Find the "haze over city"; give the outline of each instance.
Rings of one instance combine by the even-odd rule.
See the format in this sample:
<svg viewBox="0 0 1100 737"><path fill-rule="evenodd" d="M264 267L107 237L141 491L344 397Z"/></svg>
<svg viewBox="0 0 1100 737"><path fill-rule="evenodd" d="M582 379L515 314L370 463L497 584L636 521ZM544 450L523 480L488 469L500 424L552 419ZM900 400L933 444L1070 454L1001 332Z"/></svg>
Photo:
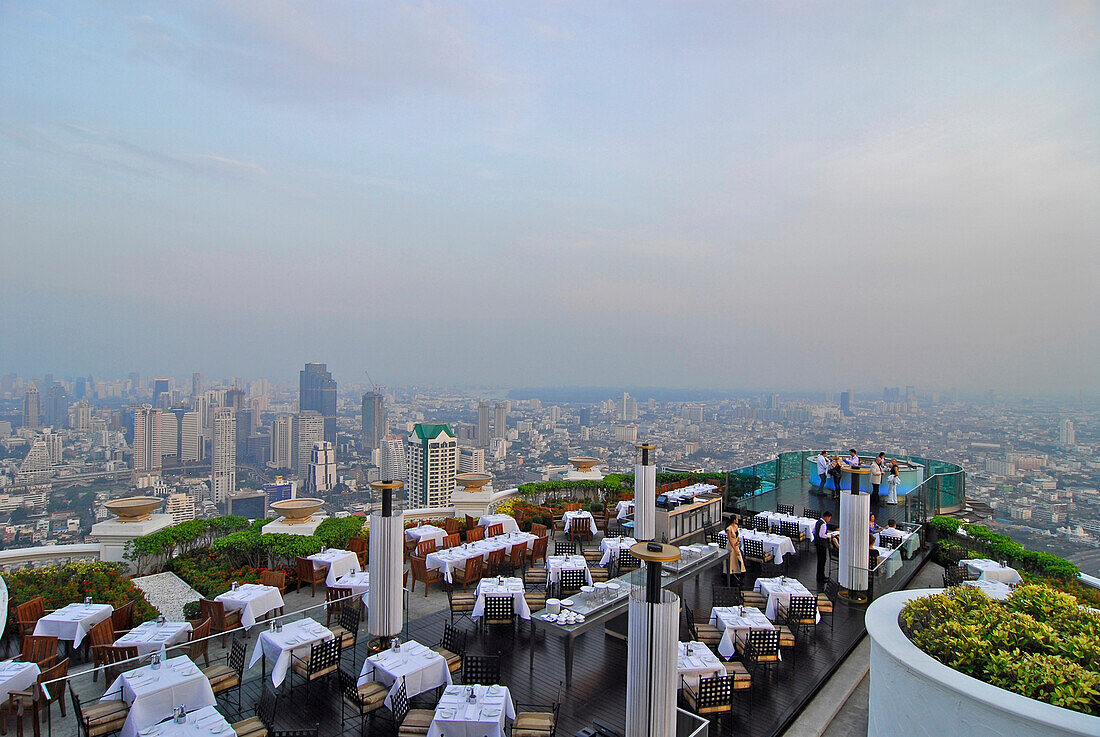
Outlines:
<svg viewBox="0 0 1100 737"><path fill-rule="evenodd" d="M356 381L364 367L386 384L666 386L790 390L906 384L1043 393L1092 393L1098 389L1100 193L1097 15L1093 3L844 5L598 4L149 3L138 8L108 3L8 2L0 11L0 246L6 270L0 338L8 371L107 374L204 372L292 380L303 359L326 360L342 381Z"/></svg>

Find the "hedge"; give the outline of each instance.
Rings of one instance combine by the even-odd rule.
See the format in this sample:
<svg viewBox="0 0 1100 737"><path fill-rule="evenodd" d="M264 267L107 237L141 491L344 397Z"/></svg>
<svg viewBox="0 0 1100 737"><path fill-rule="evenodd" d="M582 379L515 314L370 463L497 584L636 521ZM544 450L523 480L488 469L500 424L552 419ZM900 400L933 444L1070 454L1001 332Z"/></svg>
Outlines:
<svg viewBox="0 0 1100 737"><path fill-rule="evenodd" d="M960 530L964 532L968 538L977 542L988 556L998 560L1007 560L1048 578L1063 580L1074 580L1081 574L1078 567L1070 561L1048 553L1028 550L1008 536L991 531L985 526L965 523L955 518L944 516L934 516L929 525L946 537L954 534Z"/></svg>

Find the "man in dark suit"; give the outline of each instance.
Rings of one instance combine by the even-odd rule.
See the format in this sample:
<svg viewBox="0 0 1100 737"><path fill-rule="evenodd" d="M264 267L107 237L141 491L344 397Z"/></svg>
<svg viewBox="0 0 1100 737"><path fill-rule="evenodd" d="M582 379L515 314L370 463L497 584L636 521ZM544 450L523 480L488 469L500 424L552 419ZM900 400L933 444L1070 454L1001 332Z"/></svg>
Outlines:
<svg viewBox="0 0 1100 737"><path fill-rule="evenodd" d="M825 511L815 523L813 532L814 536L814 541L817 557L817 582L819 586L825 583L826 579L826 575L825 570L828 559L828 547L830 543L830 539L827 535L827 525L832 516L831 511Z"/></svg>

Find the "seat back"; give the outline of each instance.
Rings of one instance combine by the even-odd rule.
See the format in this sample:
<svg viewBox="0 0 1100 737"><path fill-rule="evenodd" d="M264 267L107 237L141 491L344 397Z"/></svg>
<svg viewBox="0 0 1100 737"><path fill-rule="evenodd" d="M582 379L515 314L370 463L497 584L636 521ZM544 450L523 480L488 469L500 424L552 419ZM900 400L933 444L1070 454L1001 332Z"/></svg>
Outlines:
<svg viewBox="0 0 1100 737"><path fill-rule="evenodd" d="M444 528L448 536L459 533L461 529L462 525L461 521L456 518L451 517L444 519ZM447 544L445 547L449 547Z"/></svg>
<svg viewBox="0 0 1100 737"><path fill-rule="evenodd" d="M351 602L354 596L353 589L339 586L333 586L326 589L326 605L329 607L342 605L345 602Z"/></svg>
<svg viewBox="0 0 1100 737"><path fill-rule="evenodd" d="M212 628L219 631L223 631L228 628L225 608L223 602L216 600L207 600L203 599L200 605L204 617L208 617L211 620Z"/></svg>
<svg viewBox="0 0 1100 737"><path fill-rule="evenodd" d="M135 603L132 600L121 607L114 609L112 613L112 622L115 634L133 629L133 619Z"/></svg>
<svg viewBox="0 0 1100 737"><path fill-rule="evenodd" d="M299 580L308 583L317 580L316 571L313 564L313 561L308 558L302 557L297 557L295 564Z"/></svg>
<svg viewBox="0 0 1100 737"><path fill-rule="evenodd" d="M499 684L501 680L500 655L467 655L464 660L463 667L463 684L491 685Z"/></svg>
<svg viewBox="0 0 1100 737"><path fill-rule="evenodd" d="M732 708L731 700L732 698L734 675L717 675L700 679L699 689L696 707L698 711L719 709L723 707Z"/></svg>
<svg viewBox="0 0 1100 737"><path fill-rule="evenodd" d="M556 555L577 555L577 542L573 540L564 541L560 540L555 542L554 551Z"/></svg>
<svg viewBox="0 0 1100 737"><path fill-rule="evenodd" d="M545 535L537 538L533 543L533 552L532 554L534 559L545 558L547 550L549 538Z"/></svg>
<svg viewBox="0 0 1100 737"><path fill-rule="evenodd" d="M585 575L586 571L579 569L562 569L559 587L562 592L575 592L580 590L581 586L586 585L587 579Z"/></svg>
<svg viewBox="0 0 1100 737"><path fill-rule="evenodd" d="M308 667L309 674L317 673L339 663L341 648L341 642L337 637L330 640L315 643L311 646Z"/></svg>
<svg viewBox="0 0 1100 737"><path fill-rule="evenodd" d="M467 514L465 516L465 520L467 533L472 530L478 527L478 520L475 518Z"/></svg>
<svg viewBox="0 0 1100 737"><path fill-rule="evenodd" d="M640 560L626 547L620 547L618 550L618 566L620 570L633 570L640 567Z"/></svg>
<svg viewBox="0 0 1100 737"><path fill-rule="evenodd" d="M527 543L517 543L511 547L511 552L509 557L509 561L513 566L520 567L523 565L525 558L527 547Z"/></svg>
<svg viewBox="0 0 1100 737"><path fill-rule="evenodd" d="M837 602L839 594L839 585L837 581L833 579L828 579L825 584L824 591L825 596L835 605Z"/></svg>
<svg viewBox="0 0 1100 737"><path fill-rule="evenodd" d="M693 610L687 606L682 607L685 614L687 628L692 641L699 641L699 636L696 628Z"/></svg>
<svg viewBox="0 0 1100 737"><path fill-rule="evenodd" d="M261 574L261 584L279 589L280 593L284 593L286 588L286 575L285 571L279 570L263 570Z"/></svg>
<svg viewBox="0 0 1100 737"><path fill-rule="evenodd" d="M431 553L435 552L437 548L437 543L433 538L428 540L424 540L419 543L416 548L416 555L422 558Z"/></svg>
<svg viewBox="0 0 1100 737"><path fill-rule="evenodd" d="M796 541L800 539L802 534L799 526L797 523L785 521L781 521L780 526L780 534L791 539Z"/></svg>
<svg viewBox="0 0 1100 737"><path fill-rule="evenodd" d="M816 596L791 596L789 604L787 608L787 618L788 622L803 625L811 625L816 623L817 615L817 605Z"/></svg>
<svg viewBox="0 0 1100 737"><path fill-rule="evenodd" d="M24 635L21 644L21 657L24 662L33 662L38 664L40 668L50 667L56 659L58 654L58 638L54 636Z"/></svg>
<svg viewBox="0 0 1100 737"><path fill-rule="evenodd" d="M401 676L400 683L395 691L391 692L391 711L395 725L401 725L408 713L409 708L404 676Z"/></svg>
<svg viewBox="0 0 1100 737"><path fill-rule="evenodd" d="M776 629L750 629L748 633L748 637L745 652L748 659L754 661L777 661L779 657L780 630Z"/></svg>
<svg viewBox="0 0 1100 737"><path fill-rule="evenodd" d="M33 627L41 617L45 615L45 601L43 597L37 597L20 605L15 608L17 622L21 627L28 626Z"/></svg>
<svg viewBox="0 0 1100 737"><path fill-rule="evenodd" d="M414 556L410 556L410 567L412 574L413 580L428 581L428 576L425 559L422 557Z"/></svg>
<svg viewBox="0 0 1100 737"><path fill-rule="evenodd" d="M794 516L794 505L788 504L777 504L777 511L779 514L783 514L791 516Z"/></svg>
<svg viewBox="0 0 1100 737"><path fill-rule="evenodd" d="M449 624L444 623L444 632L440 644L441 647L449 651L458 655L464 655L466 647L466 633Z"/></svg>
<svg viewBox="0 0 1100 737"><path fill-rule="evenodd" d="M582 503L565 503L565 511L580 511L582 508Z"/></svg>
<svg viewBox="0 0 1100 737"><path fill-rule="evenodd" d="M712 590L712 607L724 607L739 606L743 604L743 596L741 590L736 587L714 586Z"/></svg>
<svg viewBox="0 0 1100 737"><path fill-rule="evenodd" d="M482 577L485 561L484 556L477 556L466 561L465 574L463 578L464 582L469 583L478 580Z"/></svg>
<svg viewBox="0 0 1100 737"><path fill-rule="evenodd" d="M487 537L493 537L505 534L504 533L503 523L497 523L489 526L486 532Z"/></svg>
<svg viewBox="0 0 1100 737"><path fill-rule="evenodd" d="M195 626L189 636L188 655L192 661L197 662L199 657L202 656L208 660L209 637L211 632L211 627L212 623L211 619L206 618L199 625Z"/></svg>
<svg viewBox="0 0 1100 737"><path fill-rule="evenodd" d="M466 532L466 536L467 542L471 542L484 540L485 536L485 528L478 526L475 523L475 526L468 528Z"/></svg>
<svg viewBox="0 0 1100 737"><path fill-rule="evenodd" d="M803 513L803 517L811 519L819 519L821 515L821 510L812 507L804 507Z"/></svg>
<svg viewBox="0 0 1100 737"><path fill-rule="evenodd" d="M531 528L531 533L537 537L543 537L547 535L548 529L545 524L537 523L532 523Z"/></svg>
<svg viewBox="0 0 1100 737"><path fill-rule="evenodd" d="M489 552L487 556L487 562L490 567L503 563L505 556L505 549L498 549Z"/></svg>
<svg viewBox="0 0 1100 737"><path fill-rule="evenodd" d="M768 532L770 529L770 523L769 518L757 516L752 519L752 529L762 532Z"/></svg>
<svg viewBox="0 0 1100 737"><path fill-rule="evenodd" d="M278 696L271 688L269 684L265 680L262 693L256 707L256 715L269 732L272 731L275 720Z"/></svg>
<svg viewBox="0 0 1100 737"><path fill-rule="evenodd" d="M68 683L68 672L70 660L67 658L40 673L37 680L45 692L48 702L52 703L61 699Z"/></svg>
<svg viewBox="0 0 1100 737"><path fill-rule="evenodd" d="M339 626L352 635L353 643L357 640L359 631L360 617L359 607L352 603L344 605L341 610L339 618Z"/></svg>
<svg viewBox="0 0 1100 737"><path fill-rule="evenodd" d="M744 558L760 561L764 560L764 551L762 541L756 539L746 538L742 539Z"/></svg>
<svg viewBox="0 0 1100 737"><path fill-rule="evenodd" d="M362 700L358 692L357 677L341 668L338 671L338 682L341 693L344 699L357 707L361 706Z"/></svg>
<svg viewBox="0 0 1100 737"><path fill-rule="evenodd" d="M442 544L443 549L449 548L457 546L461 543L461 537L459 533L455 532L444 537Z"/></svg>
<svg viewBox="0 0 1100 737"><path fill-rule="evenodd" d="M487 595L485 598L485 621L490 624L508 622L514 621L514 600L511 594L505 595Z"/></svg>
<svg viewBox="0 0 1100 737"><path fill-rule="evenodd" d="M228 660L228 664L237 674L239 678L243 679L243 673L245 668L246 648L244 641L234 636Z"/></svg>
<svg viewBox="0 0 1100 737"><path fill-rule="evenodd" d="M136 646L127 646L107 645L98 649L102 660L102 665L109 667L130 660L136 660L139 654ZM136 667L138 663L134 662L128 667Z"/></svg>
<svg viewBox="0 0 1100 737"><path fill-rule="evenodd" d="M880 540L883 546L893 549L897 549L901 545L902 541L901 537L884 533L880 533Z"/></svg>
<svg viewBox="0 0 1100 737"><path fill-rule="evenodd" d="M88 632L89 643L92 647L112 645L115 639L112 620L106 619L93 626Z"/></svg>

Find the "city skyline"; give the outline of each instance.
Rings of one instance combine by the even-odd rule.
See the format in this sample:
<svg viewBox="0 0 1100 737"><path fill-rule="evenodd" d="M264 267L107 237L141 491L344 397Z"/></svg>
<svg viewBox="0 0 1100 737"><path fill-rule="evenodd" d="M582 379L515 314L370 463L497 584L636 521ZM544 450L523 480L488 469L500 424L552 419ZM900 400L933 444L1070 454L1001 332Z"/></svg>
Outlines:
<svg viewBox="0 0 1100 737"><path fill-rule="evenodd" d="M1100 305L1093 296L1100 226L1096 17L1085 6L951 3L934 6L662 6L401 4L218 5L152 3L139 15L119 6L57 2L0 8L1 199L8 284L0 304L21 319L0 323L8 370L111 373L189 365L198 354L212 375L289 374L301 356L322 356L333 367L365 367L388 384L428 384L641 385L775 389L911 384L1008 391L1097 391Z"/></svg>

